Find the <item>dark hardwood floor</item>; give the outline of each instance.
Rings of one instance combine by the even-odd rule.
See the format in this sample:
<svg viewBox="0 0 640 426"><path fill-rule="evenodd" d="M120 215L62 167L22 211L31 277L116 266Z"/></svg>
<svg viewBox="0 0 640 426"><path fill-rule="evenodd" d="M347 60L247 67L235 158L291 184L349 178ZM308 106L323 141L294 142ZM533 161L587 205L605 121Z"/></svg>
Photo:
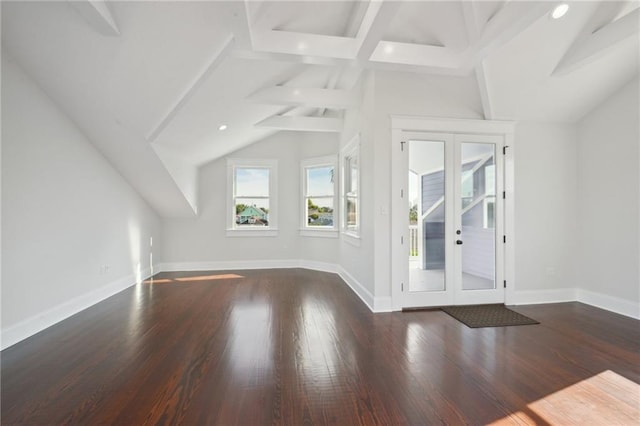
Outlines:
<svg viewBox="0 0 640 426"><path fill-rule="evenodd" d="M156 277L157 281L133 287L8 349L1 353L1 424L105 424L128 425L155 424L290 424L387 425L410 424L630 424L640 424L640 322L578 303L518 307L514 309L539 321L540 325L471 329L440 311L373 314L336 275L299 269L254 271L165 273Z"/></svg>

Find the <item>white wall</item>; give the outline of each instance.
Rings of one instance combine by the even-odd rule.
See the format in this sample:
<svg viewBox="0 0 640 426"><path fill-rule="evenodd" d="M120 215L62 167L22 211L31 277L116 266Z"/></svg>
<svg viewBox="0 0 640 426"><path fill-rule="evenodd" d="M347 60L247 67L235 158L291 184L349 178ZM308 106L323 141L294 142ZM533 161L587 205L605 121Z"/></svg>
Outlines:
<svg viewBox="0 0 640 426"><path fill-rule="evenodd" d="M363 97L360 109L346 111L344 129L340 137L340 144L341 150L357 137L360 147L360 201L360 232L359 239L350 238L342 235L340 239L339 264L343 271L343 277L348 283L370 307L375 308L374 291L374 269L373 260L375 232L373 230L375 213L373 209L374 189L371 177L375 174L373 168L373 134L374 76L373 72L365 72L361 81Z"/></svg>
<svg viewBox="0 0 640 426"><path fill-rule="evenodd" d="M2 346L6 347L134 283L138 274L146 275L150 267L150 237L154 238L154 260L158 260L161 228L159 217L97 151L79 130L17 65L11 58L3 54L2 61L2 150L2 329ZM101 265L109 265L109 272L101 271Z"/></svg>
<svg viewBox="0 0 640 426"><path fill-rule="evenodd" d="M227 223L227 167L225 157L199 168L199 213L196 219L165 219L164 224L164 249L163 260L170 269L178 269L239 267L255 265L285 265L290 261L305 260L333 264L338 262L337 239L306 237L300 236L300 160L338 153L338 139L336 135L292 132L281 132L229 155L233 158L260 159L278 159L278 235L274 237L228 237L226 233Z"/></svg>
<svg viewBox="0 0 640 426"><path fill-rule="evenodd" d="M375 110L373 118L369 123L373 128L372 134L374 138L373 155L370 173L363 181L370 184L369 189L374 192L375 198L370 206L374 221L372 229L375 233L375 251L373 264L375 269L375 296L381 298L391 298L391 206L390 202L391 186L391 165L392 149L400 149L391 145L391 115L402 115L432 117L482 119L482 109L476 82L474 77L442 77L408 73L375 72Z"/></svg>
<svg viewBox="0 0 640 426"><path fill-rule="evenodd" d="M520 296L515 300L522 303L530 302L561 300L572 297L569 289L575 287L575 261L577 246L577 193L578 189L577 168L577 133L574 124L517 123L515 135L515 219L515 287ZM535 290L538 295L525 295Z"/></svg>
<svg viewBox="0 0 640 426"><path fill-rule="evenodd" d="M639 224L640 220L639 197L640 175L639 167L640 119L639 103L640 95L638 79L635 79L582 119L579 125L578 175L579 186L578 195L579 243L578 282L584 290L626 302L631 315L640 316L640 276L639 269L640 249Z"/></svg>
<svg viewBox="0 0 640 426"><path fill-rule="evenodd" d="M515 236L516 266L515 286L523 300L533 291L540 298L556 297L560 293L574 297L575 275L577 176L577 136L575 126L538 123L521 123L516 127L515 142L515 212L516 230ZM374 253L373 263L375 284L372 292L376 298L385 298L391 294L390 216L384 213L390 210L391 172L390 167L391 149L390 115L402 115L430 117L482 119L482 107L474 78L455 78L376 72L374 78L374 116L369 121L374 137L374 151L373 164L367 167L367 154L363 154L363 200L367 190L373 191L375 199L365 209L373 212Z"/></svg>

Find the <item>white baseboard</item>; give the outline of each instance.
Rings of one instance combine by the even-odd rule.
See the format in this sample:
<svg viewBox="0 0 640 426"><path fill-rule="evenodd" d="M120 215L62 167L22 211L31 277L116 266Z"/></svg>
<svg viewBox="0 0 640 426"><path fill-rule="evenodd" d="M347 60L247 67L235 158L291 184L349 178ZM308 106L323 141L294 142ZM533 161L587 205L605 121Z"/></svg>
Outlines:
<svg viewBox="0 0 640 426"><path fill-rule="evenodd" d="M136 284L136 277L134 273L130 275L120 278L90 292L77 297L17 323L2 330L0 334L0 348L3 350L55 324L80 312ZM141 280L146 279L152 275L152 270L149 268L141 271ZM152 269L157 272L158 265Z"/></svg>
<svg viewBox="0 0 640 426"><path fill-rule="evenodd" d="M363 286L360 282L341 266L337 264L337 272L340 277L365 304L370 310L370 311L375 313L382 312L391 312L392 308L391 297L374 297L368 289Z"/></svg>
<svg viewBox="0 0 640 426"><path fill-rule="evenodd" d="M339 273L339 266L335 264L315 261L304 260L300 260L298 267L306 269L324 272L333 273Z"/></svg>
<svg viewBox="0 0 640 426"><path fill-rule="evenodd" d="M508 303L517 305L530 304L554 303L571 302L578 302L586 304L612 312L640 320L640 304L636 302L607 295L579 288L566 288L564 289L520 291L514 292L514 301Z"/></svg>
<svg viewBox="0 0 640 426"><path fill-rule="evenodd" d="M162 263L160 266L160 271L165 272L196 271L205 271L210 270L214 271L225 270L238 270L261 269L271 269L294 268L300 267L301 260L252 260L250 261L209 261L187 262L178 262Z"/></svg>
<svg viewBox="0 0 640 426"><path fill-rule="evenodd" d="M374 311L374 298L368 289L367 289L356 279L347 271L341 266L338 266L338 274L342 279L352 290L365 304L373 313Z"/></svg>
<svg viewBox="0 0 640 426"><path fill-rule="evenodd" d="M306 260L253 260L251 261L211 261L189 262L178 262L162 263L160 266L160 272L200 271L243 270L268 269L301 268L325 272L337 273L338 269L337 265L330 263Z"/></svg>
<svg viewBox="0 0 640 426"><path fill-rule="evenodd" d="M636 319L640 319L640 303L603 294L583 289L577 289L577 301L616 313Z"/></svg>
<svg viewBox="0 0 640 426"><path fill-rule="evenodd" d="M508 304L520 305L527 304L535 304L554 303L571 302L577 300L576 288L564 288L562 289L534 290L527 290L515 291L513 294L513 300L509 300Z"/></svg>

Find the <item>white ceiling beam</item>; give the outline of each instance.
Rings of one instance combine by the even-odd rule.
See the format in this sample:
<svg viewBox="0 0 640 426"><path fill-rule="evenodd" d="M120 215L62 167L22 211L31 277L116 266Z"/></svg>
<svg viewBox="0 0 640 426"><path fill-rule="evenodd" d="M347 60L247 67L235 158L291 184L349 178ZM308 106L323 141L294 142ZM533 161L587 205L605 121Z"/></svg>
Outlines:
<svg viewBox="0 0 640 426"><path fill-rule="evenodd" d="M252 17L252 11L255 6L253 1L246 0L244 1L241 0L233 3L234 10L233 14L234 22L232 26L233 29L234 45L238 48L252 49L253 26L251 25Z"/></svg>
<svg viewBox="0 0 640 426"><path fill-rule="evenodd" d="M233 35L229 35L223 43L221 48L214 55L212 59L204 69L187 87L174 104L168 111L159 123L147 136L147 142L154 142L162 132L176 116L184 106L188 102L204 83L212 73L222 62L228 55L232 48L234 43L234 39Z"/></svg>
<svg viewBox="0 0 640 426"><path fill-rule="evenodd" d="M579 33L575 41L582 40L612 22L625 7L625 2L618 1L612 2L605 2L598 3L594 11L592 13L590 18Z"/></svg>
<svg viewBox="0 0 640 426"><path fill-rule="evenodd" d="M616 45L629 39L637 38L638 36L640 17L640 9L636 9L615 21L605 26L583 39L578 40L565 54L552 73L553 76L557 76L564 75L588 64L600 57Z"/></svg>
<svg viewBox="0 0 640 426"><path fill-rule="evenodd" d="M308 56L350 59L355 58L356 42L354 38L320 35L314 34L275 30L270 30L253 35L253 46L255 50L280 53L301 55Z"/></svg>
<svg viewBox="0 0 640 426"><path fill-rule="evenodd" d="M445 47L417 44L384 41L380 41L370 58L371 61L382 62L448 69L452 69L459 68L462 63L462 58L461 54Z"/></svg>
<svg viewBox="0 0 640 426"><path fill-rule="evenodd" d="M418 74L432 75L451 76L465 77L469 76L469 72L468 68L456 67L447 68L439 66L431 66L407 64L403 64L384 62L370 62L366 65L366 69L372 69L385 71L402 72L406 72Z"/></svg>
<svg viewBox="0 0 640 426"><path fill-rule="evenodd" d="M421 66L413 64L407 64L388 62L383 59L379 62L374 60L361 62L351 59L332 58L308 56L282 53L264 52L242 49L234 49L229 56L240 59L247 59L259 61L275 61L299 64L330 66L357 67L368 69L387 70L391 71L410 72L421 74L429 74L459 76L467 76L469 73L469 69L460 67L453 68L443 67L436 64L429 66ZM441 47L431 46L441 50Z"/></svg>
<svg viewBox="0 0 640 426"><path fill-rule="evenodd" d="M332 73L325 87L325 89L331 90L335 89L342 74L342 68L336 68ZM326 112L329 107L323 106L316 111L316 116L323 116Z"/></svg>
<svg viewBox="0 0 640 426"><path fill-rule="evenodd" d="M247 100L251 102L262 104L297 106L320 108L330 108L343 109L358 106L358 101L356 95L352 92L345 90L314 88L300 88L285 86L274 86L261 89L248 96Z"/></svg>
<svg viewBox="0 0 640 426"><path fill-rule="evenodd" d="M493 109L491 103L489 87L489 81L486 76L484 61L480 60L474 67L474 71L479 94L483 110L483 115L485 120L490 120L494 118ZM476 3L472 1L462 1L463 14L467 36L469 41L479 39L482 31L482 26L479 21L476 9Z"/></svg>
<svg viewBox="0 0 640 426"><path fill-rule="evenodd" d="M243 49L234 49L229 56L239 59L247 59L259 61L273 61L293 63L310 65L331 66L343 66L351 63L354 61L349 59L339 58L321 57L288 53L278 53L266 51L262 51Z"/></svg>
<svg viewBox="0 0 640 426"><path fill-rule="evenodd" d="M343 130L343 119L339 118L319 117L293 116L273 116L255 124L258 127L266 127L281 130L300 131L323 132L331 132L338 133Z"/></svg>
<svg viewBox="0 0 640 426"><path fill-rule="evenodd" d="M352 4L352 8L350 14L349 19L345 27L344 33L343 35L347 37L355 37L360 29L362 21L367 10L370 5L365 1L353 1Z"/></svg>
<svg viewBox="0 0 640 426"><path fill-rule="evenodd" d="M486 72L483 61L482 61L476 65L474 69L480 97L482 105L484 118L486 120L492 120L495 118L492 106L489 87L489 81L486 75Z"/></svg>
<svg viewBox="0 0 640 426"><path fill-rule="evenodd" d="M357 50L357 59L362 60L369 60L382 38L385 31L400 7L402 1L378 0L371 0L369 3L361 24L356 36Z"/></svg>
<svg viewBox="0 0 640 426"><path fill-rule="evenodd" d="M554 3L546 2L530 2L508 1L491 19L485 26L477 43L472 43L472 50L475 50L475 54L468 56L472 62L467 66L471 68L496 50L514 38L519 34L528 28L538 19L549 12Z"/></svg>
<svg viewBox="0 0 640 426"><path fill-rule="evenodd" d="M247 99L252 102L266 104L301 106L343 109L358 106L359 102L355 94L351 91L334 89L308 88L299 88L283 86L275 86L262 89L250 95Z"/></svg>
<svg viewBox="0 0 640 426"><path fill-rule="evenodd" d="M466 29L469 42L471 43L472 40L478 40L482 32L480 23L479 23L476 10L476 3L473 1L462 1L461 6L463 11L463 15L465 23L465 29Z"/></svg>
<svg viewBox="0 0 640 426"><path fill-rule="evenodd" d="M102 34L110 36L118 36L121 34L118 26L110 10L106 0L77 0L73 1L69 0L69 2L89 24L92 27Z"/></svg>

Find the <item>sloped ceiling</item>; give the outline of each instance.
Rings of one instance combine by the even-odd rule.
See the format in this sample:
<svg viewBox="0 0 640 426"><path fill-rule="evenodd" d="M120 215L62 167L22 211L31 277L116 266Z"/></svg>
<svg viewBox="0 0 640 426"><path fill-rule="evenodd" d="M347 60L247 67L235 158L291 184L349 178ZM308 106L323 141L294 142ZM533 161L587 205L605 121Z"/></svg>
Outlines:
<svg viewBox="0 0 640 426"><path fill-rule="evenodd" d="M551 19L550 12L558 2L527 1L303 1L121 2L97 0L34 2L2 2L2 47L57 103L153 207L163 216L189 216L197 212L196 168L280 130L340 132L344 110L359 107L358 80L363 70L407 71L423 76L474 76L486 119L497 119L575 122L638 73L638 1L569 2L570 10L562 19Z"/></svg>

